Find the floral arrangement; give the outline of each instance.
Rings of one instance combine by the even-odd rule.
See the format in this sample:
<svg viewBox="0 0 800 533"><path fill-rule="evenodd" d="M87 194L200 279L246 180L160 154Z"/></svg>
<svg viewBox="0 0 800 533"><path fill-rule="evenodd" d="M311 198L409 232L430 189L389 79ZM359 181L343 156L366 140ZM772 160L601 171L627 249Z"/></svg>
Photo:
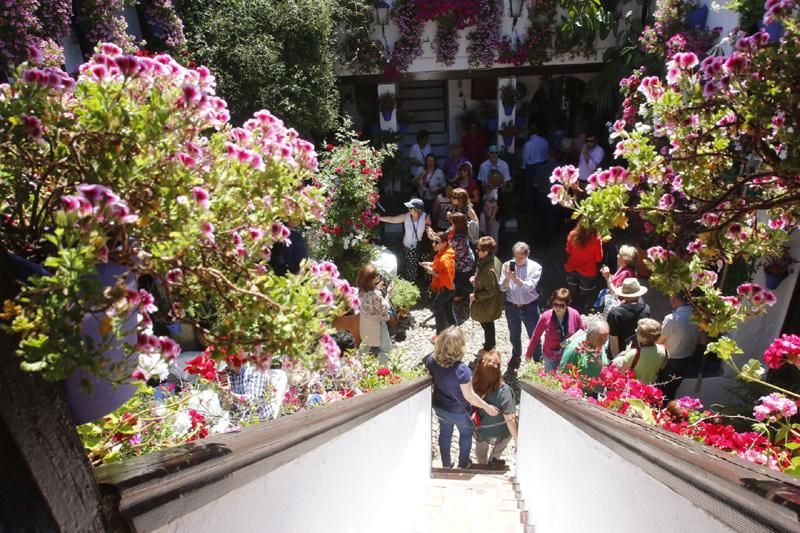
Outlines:
<svg viewBox="0 0 800 533"><path fill-rule="evenodd" d="M628 94L635 92L641 104L626 107L627 117L612 124L610 138L616 143L614 157L626 159L628 166L599 169L590 179L589 197L579 201L574 197L575 175L570 167L557 168L552 177L551 198L593 222L600 233L627 226L631 218L641 218L655 240L662 245L649 248L646 263L652 272L651 281L659 290L689 292L698 325L713 338L736 328L740 321L764 312L776 300L773 293L749 282L738 285L735 294L725 294L717 284L723 267L738 260L751 261L761 257L780 256L789 235L797 228L800 215L800 183L797 179L800 157L797 147L800 125L792 111L798 107L797 94L783 90L798 75L795 57L799 52L797 18L783 4L775 3L766 11L765 22L781 21L787 33L777 45L770 44L767 32L738 36L730 55L708 57L701 61L693 52L678 53L666 63L666 77L640 76L628 81ZM729 338L722 338L708 347L727 362L741 350ZM748 379L758 382L758 360L746 364ZM754 158L762 160L759 169L752 173L745 164Z"/></svg>
<svg viewBox="0 0 800 533"><path fill-rule="evenodd" d="M712 29L687 29L677 33L668 39L666 43L666 57L673 57L676 53L683 52L691 52L700 58L707 56L719 39L721 32L721 28L717 27Z"/></svg>
<svg viewBox="0 0 800 533"><path fill-rule="evenodd" d="M447 66L452 66L455 62L455 58L459 49L457 26L456 22L452 16L443 16L438 18L435 36L432 45L437 61L441 64Z"/></svg>
<svg viewBox="0 0 800 533"><path fill-rule="evenodd" d="M157 311L153 295L129 282L145 275L153 279L165 303L159 311L169 321L184 319L188 307L203 304L214 311L206 324L194 323L216 347L212 357L240 351L255 365L267 367L274 353L313 368L338 364L339 349L330 336L332 319L358 304L357 294L330 263L306 262L298 275L277 276L267 264L274 243L289 245L289 225L320 219L325 208L323 190L311 183L318 164L314 147L267 110L258 112L241 127L231 127L225 101L214 95L214 77L205 67L185 68L166 54L150 58L124 54L116 44L100 44L90 61L81 66L77 82L59 69L24 64L14 76L15 83L0 85L0 211L3 215L0 245L5 250L41 264L48 274L32 276L15 299L4 301L2 317L20 340L16 350L24 370L41 372L48 380L64 379L79 368L120 382L131 378L108 367L102 353L133 333L133 339L121 347L128 359L139 357L136 379L148 379L153 360L171 361L180 350L170 338L153 336L151 316ZM101 285L96 272L108 263L118 265L124 272L108 288ZM99 322L100 339L92 340L81 325L89 314Z"/></svg>
<svg viewBox="0 0 800 533"><path fill-rule="evenodd" d="M514 105L519 98L519 94L514 84L509 82L499 88L498 91L499 96L503 104L508 105Z"/></svg>
<svg viewBox="0 0 800 533"><path fill-rule="evenodd" d="M338 17L346 31L340 37L338 41L339 62L349 70L356 73L372 73L382 70L387 66L389 59L389 54L383 42L372 38L372 31L375 18L374 7L368 3L361 0L343 0L337 3Z"/></svg>
<svg viewBox="0 0 800 533"><path fill-rule="evenodd" d="M74 5L75 20L90 48L101 42L108 42L116 44L127 52L135 52L136 44L132 36L127 33L127 23L121 13L125 6L125 0L75 0Z"/></svg>
<svg viewBox="0 0 800 533"><path fill-rule="evenodd" d="M317 230L311 240L312 256L331 260L338 265L344 278L354 282L358 270L373 258L373 246L369 243L373 230L379 223L379 216L374 210L379 199L377 184L382 175L381 165L385 157L391 154L391 148L376 149L369 146L367 142L357 140L346 124L336 135L336 145L329 144L321 160L318 177L321 187L328 191L327 206L315 225Z"/></svg>
<svg viewBox="0 0 800 533"><path fill-rule="evenodd" d="M800 336L796 335L786 334L774 340L765 352L763 358L768 368L773 369L778 369L785 365L792 365L800 368Z"/></svg>
<svg viewBox="0 0 800 533"><path fill-rule="evenodd" d="M394 44L391 55L389 70L395 72L403 72L407 70L416 58L422 54L422 34L424 27L420 24L417 12L418 7L416 0L398 0L393 4L390 14L390 18L400 32L400 36ZM387 76L391 78L391 72L387 72Z"/></svg>
<svg viewBox="0 0 800 533"><path fill-rule="evenodd" d="M772 255L764 259L760 264L766 273L779 278L784 277L791 272L791 266L798 262L792 256L788 246L782 246L778 253Z"/></svg>
<svg viewBox="0 0 800 533"><path fill-rule="evenodd" d="M475 30L467 35L468 44L467 49L468 63L471 68L476 68L481 66L490 67L494 64L501 40L500 35L503 11L503 3L497 0L479 0L478 11Z"/></svg>
<svg viewBox="0 0 800 533"><path fill-rule="evenodd" d="M183 28L183 23L176 13L172 0L141 0L139 5L144 17L150 35L149 44L159 51L179 52L186 48L186 39Z"/></svg>
<svg viewBox="0 0 800 533"><path fill-rule="evenodd" d="M701 59L707 55L719 38L722 28L707 29L687 28L687 16L691 10L696 9L696 2L688 2L684 0L657 0L653 18L653 24L645 27L641 35L640 46L645 51L668 59L680 52L692 52Z"/></svg>
<svg viewBox="0 0 800 533"><path fill-rule="evenodd" d="M56 40L68 34L72 10L71 0L44 1L40 0L3 0L0 4L0 66L7 66L20 64L35 55L35 59L48 65L57 66L63 63L63 50Z"/></svg>
<svg viewBox="0 0 800 533"><path fill-rule="evenodd" d="M397 106L397 101L396 94L392 92L387 91L379 95L378 100L378 107L381 112L389 112L394 111Z"/></svg>
<svg viewBox="0 0 800 533"><path fill-rule="evenodd" d="M790 420L797 412L797 402L777 393L762 397L753 411L752 431L740 432L732 425L724 422L724 416L705 409L699 399L688 397L679 398L664 405L663 394L659 388L636 380L630 370L622 371L612 365L604 367L596 379L579 374L573 367L564 372L545 373L540 364L528 363L520 370L520 376L596 405L642 421L723 451L738 455L742 459L800 477L800 430L800 425Z"/></svg>

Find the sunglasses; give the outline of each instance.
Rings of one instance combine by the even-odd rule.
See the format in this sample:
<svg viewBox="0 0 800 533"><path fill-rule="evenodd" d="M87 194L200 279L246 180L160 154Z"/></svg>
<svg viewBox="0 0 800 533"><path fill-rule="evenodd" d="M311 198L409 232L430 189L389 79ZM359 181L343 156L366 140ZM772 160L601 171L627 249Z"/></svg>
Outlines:
<svg viewBox="0 0 800 533"><path fill-rule="evenodd" d="M553 308L562 309L566 308L568 306L564 303L556 303L552 304L552 306Z"/></svg>

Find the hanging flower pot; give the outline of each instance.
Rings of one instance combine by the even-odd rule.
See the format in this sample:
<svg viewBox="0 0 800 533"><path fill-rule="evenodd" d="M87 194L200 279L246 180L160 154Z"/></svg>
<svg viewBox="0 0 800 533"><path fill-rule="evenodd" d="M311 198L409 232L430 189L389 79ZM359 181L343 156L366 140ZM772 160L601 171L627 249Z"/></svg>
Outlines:
<svg viewBox="0 0 800 533"><path fill-rule="evenodd" d="M504 135L502 136L504 144L507 148L510 148L514 140L514 136L512 135Z"/></svg>
<svg viewBox="0 0 800 533"><path fill-rule="evenodd" d="M394 109L387 111L381 111L382 117L384 121L389 122L390 122L394 113Z"/></svg>
<svg viewBox="0 0 800 533"><path fill-rule="evenodd" d="M709 9L707 5L701 7L691 11L687 14L686 19L687 26L691 29L701 29L705 28Z"/></svg>
<svg viewBox="0 0 800 533"><path fill-rule="evenodd" d="M503 103L504 112L506 116L509 116L513 114L515 107L515 103L507 104L509 103Z"/></svg>
<svg viewBox="0 0 800 533"><path fill-rule="evenodd" d="M767 289L771 290L775 290L780 284L789 274L785 274L778 276L765 271L765 285Z"/></svg>

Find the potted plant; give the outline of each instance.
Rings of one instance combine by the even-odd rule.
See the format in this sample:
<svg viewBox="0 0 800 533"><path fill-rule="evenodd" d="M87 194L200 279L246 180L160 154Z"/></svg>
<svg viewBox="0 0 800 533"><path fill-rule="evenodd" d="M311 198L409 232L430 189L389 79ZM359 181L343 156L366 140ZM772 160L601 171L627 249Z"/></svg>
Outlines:
<svg viewBox="0 0 800 533"><path fill-rule="evenodd" d="M408 316L410 309L416 305L420 297L420 292L418 287L413 283L402 278L395 278L393 281L393 289L391 299L391 303L397 310L398 316L403 317Z"/></svg>
<svg viewBox="0 0 800 533"><path fill-rule="evenodd" d="M397 99L395 93L389 92L388 91L381 94L378 99L379 109L383 117L384 121L390 121L395 110L397 103Z"/></svg>
<svg viewBox="0 0 800 533"><path fill-rule="evenodd" d="M518 98L518 93L516 87L510 82L508 82L499 89L498 93L504 108L504 112L506 116L510 116L513 112Z"/></svg>
<svg viewBox="0 0 800 533"><path fill-rule="evenodd" d="M289 225L320 219L326 207L320 185L310 185L318 164L314 148L267 111L259 111L239 129L231 127L226 103L214 94L214 78L205 67L185 68L166 54L148 58L124 54L115 44L101 44L75 80L59 69L25 64L13 73L14 82L0 87L0 211L3 215L0 254L12 253L47 269L27 278L17 295L4 295L3 326L20 340L15 349L21 368L53 381L77 382L91 396L94 376L119 384L159 376L181 351L179 345L167 336L154 335L151 317L160 312L163 322L182 320L191 305L205 304L215 311L207 324L195 324L215 347L212 356L240 352L261 366L276 352L311 367L337 363L339 353L329 334L332 319L357 303L357 296L333 264L308 262L297 275L281 277L268 264L273 245L289 240ZM148 288L164 295L160 310ZM110 363L105 356L116 350L121 358ZM103 407L110 413L119 403Z"/></svg>
<svg viewBox="0 0 800 533"><path fill-rule="evenodd" d="M705 28L709 10L708 5L696 6L686 15L686 24L691 29L701 29Z"/></svg>
<svg viewBox="0 0 800 533"><path fill-rule="evenodd" d="M783 280L788 276L791 271L791 266L797 262L791 255L788 246L783 246L780 255L772 256L765 258L761 263L765 276L765 284L766 288L773 290L777 288Z"/></svg>

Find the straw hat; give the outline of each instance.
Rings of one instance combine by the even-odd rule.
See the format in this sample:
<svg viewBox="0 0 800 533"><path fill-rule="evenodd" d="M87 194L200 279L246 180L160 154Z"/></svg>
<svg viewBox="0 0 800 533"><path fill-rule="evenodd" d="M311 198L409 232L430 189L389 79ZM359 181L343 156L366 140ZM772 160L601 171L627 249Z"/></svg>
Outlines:
<svg viewBox="0 0 800 533"><path fill-rule="evenodd" d="M641 286L636 278L626 278L623 282L621 286L614 289L615 293L621 298L637 298L645 294L649 290L645 287Z"/></svg>

